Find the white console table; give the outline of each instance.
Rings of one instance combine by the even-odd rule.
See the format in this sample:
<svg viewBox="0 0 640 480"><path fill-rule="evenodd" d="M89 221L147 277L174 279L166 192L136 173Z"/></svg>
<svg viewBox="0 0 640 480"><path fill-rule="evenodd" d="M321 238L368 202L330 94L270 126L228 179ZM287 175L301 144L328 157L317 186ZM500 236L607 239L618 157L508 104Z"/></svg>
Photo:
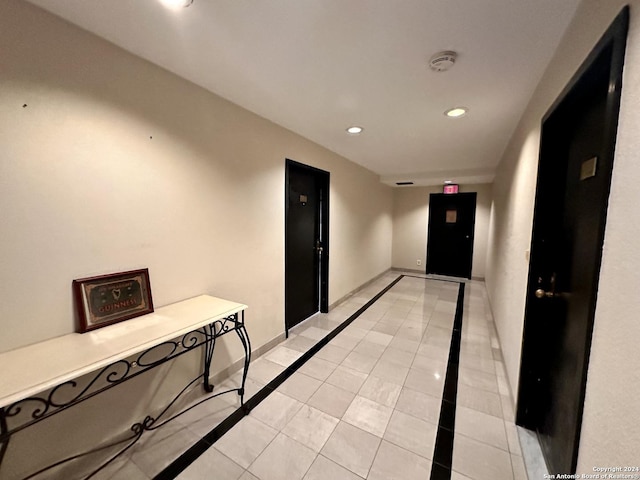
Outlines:
<svg viewBox="0 0 640 480"><path fill-rule="evenodd" d="M13 434L189 351L202 347L204 351L203 371L183 388L161 413L153 417L149 416L131 427L132 435L115 443L127 445L87 477L91 477L107 464L134 444L145 431L158 428L186 411L164 418L170 407L197 381L203 381L206 392L213 393L213 387L209 382L210 366L217 337L235 331L243 346L245 356L242 383L238 388L216 393L188 408L225 393L238 392L244 406L244 388L251 355L251 346L244 324L245 305L206 295L202 295L160 308L153 313L81 334L73 333L0 354L0 471ZM49 466L26 478L34 478L53 467ZM56 464L79 457L75 455ZM82 454L91 454L94 449Z"/></svg>

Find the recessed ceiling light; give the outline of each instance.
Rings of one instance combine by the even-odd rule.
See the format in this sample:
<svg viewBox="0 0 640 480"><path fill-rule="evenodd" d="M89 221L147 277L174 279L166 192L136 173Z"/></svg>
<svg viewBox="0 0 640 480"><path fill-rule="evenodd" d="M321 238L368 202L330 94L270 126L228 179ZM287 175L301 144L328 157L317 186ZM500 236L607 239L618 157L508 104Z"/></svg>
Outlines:
<svg viewBox="0 0 640 480"><path fill-rule="evenodd" d="M446 184L450 184L454 182L451 180L445 180L444 183Z"/></svg>
<svg viewBox="0 0 640 480"><path fill-rule="evenodd" d="M465 107L455 107L444 112L445 115L452 118L458 118L463 116L467 113L468 109Z"/></svg>
<svg viewBox="0 0 640 480"><path fill-rule="evenodd" d="M190 6L193 2L193 0L160 0L161 3L166 7L173 10L177 10Z"/></svg>
<svg viewBox="0 0 640 480"><path fill-rule="evenodd" d="M346 130L349 134L356 135L360 134L364 130L363 127L357 126L352 126L346 129Z"/></svg>

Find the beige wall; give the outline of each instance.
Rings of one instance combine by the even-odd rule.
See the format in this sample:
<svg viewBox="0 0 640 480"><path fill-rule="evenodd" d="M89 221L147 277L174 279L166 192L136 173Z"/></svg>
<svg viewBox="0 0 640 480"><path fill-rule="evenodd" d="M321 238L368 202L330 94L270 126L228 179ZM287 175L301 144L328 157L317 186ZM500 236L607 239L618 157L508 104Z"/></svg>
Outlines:
<svg viewBox="0 0 640 480"><path fill-rule="evenodd" d="M393 204L393 246L392 263L394 268L416 270L424 270L426 265L426 255L428 230L429 194L442 192L442 186L430 187L403 187L394 189ZM491 185L487 184L477 185L460 185L460 192L477 192L476 216L472 273L473 277L484 278L485 272L488 232L491 203ZM422 266L416 266L419 258Z"/></svg>
<svg viewBox="0 0 640 480"><path fill-rule="evenodd" d="M627 50L616 153L590 362L578 468L580 473L592 473L593 466L624 466L637 464L640 444L640 430L629 427L640 421L640 356L637 351L640 340L640 324L637 318L640 303L637 293L640 289L640 258L637 247L640 236L640 224L637 220L637 206L640 202L640 192L635 184L640 176L638 159L640 120L640 1L631 1L631 22ZM511 385L517 391L528 263L525 255L530 245L536 173L541 119L589 52L626 2L615 0L584 0L578 10L515 132L498 168L498 175L495 181L487 270L487 283Z"/></svg>
<svg viewBox="0 0 640 480"><path fill-rule="evenodd" d="M3 326L0 351L74 331L70 285L72 278L149 266L155 303L159 306L205 292L249 304L249 332L256 347L283 332L283 222L284 158L290 158L331 171L331 245L330 302L335 300L391 266L392 192L371 173L318 146L18 0L0 1L0 224L0 316ZM640 17L634 13L640 2L634 0L625 74L622 107L591 358L579 466L586 473L595 465L632 465L637 459L640 431L632 427L640 418L637 399L640 395L640 325L637 320L640 258L636 252L640 222L634 221L640 194L634 183L640 176L638 160L640 121ZM541 118L623 4L620 0L585 0L516 130L500 164L494 188L486 277L510 380L515 390L517 384L532 215ZM415 268L415 260L426 253L426 214L423 238L408 248L401 215L395 225L394 267ZM239 351L230 345L225 358L230 361L238 357ZM398 252L411 251L405 259Z"/></svg>
<svg viewBox="0 0 640 480"><path fill-rule="evenodd" d="M249 304L249 331L257 346L283 331L284 159L289 158L331 171L330 216L331 254L330 301L346 294L391 266L391 188L380 184L377 176L321 147L20 1L2 2L2 88L0 92L0 129L2 136L0 175L2 285L0 311L3 322L0 351L74 331L70 285L73 278L149 266L155 304L161 306L205 292Z"/></svg>
<svg viewBox="0 0 640 480"><path fill-rule="evenodd" d="M315 144L54 17L20 0L1 0L0 5L0 219L0 317L2 321L0 352L75 331L71 284L74 278L144 267L149 267L154 303L160 306L205 293L248 304L247 325L254 348L261 346L284 331L284 169L286 157L330 171L330 303L391 267L392 217L392 189L380 183L376 175ZM240 357L239 341L232 339L217 346L216 367L219 371ZM145 389L160 404L162 387ZM168 370L182 370L178 364ZM117 397L107 395L107 403Z"/></svg>

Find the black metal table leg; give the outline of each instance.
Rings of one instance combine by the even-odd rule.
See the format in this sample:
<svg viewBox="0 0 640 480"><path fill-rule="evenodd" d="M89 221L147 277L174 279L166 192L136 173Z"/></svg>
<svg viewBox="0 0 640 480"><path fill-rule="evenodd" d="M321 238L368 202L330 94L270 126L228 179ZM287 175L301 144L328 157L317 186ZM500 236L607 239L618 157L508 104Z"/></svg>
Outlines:
<svg viewBox="0 0 640 480"><path fill-rule="evenodd" d="M6 408L2 407L0 409L0 468L5 454L8 447L10 436L8 432L5 409Z"/></svg>
<svg viewBox="0 0 640 480"><path fill-rule="evenodd" d="M244 397L246 380L248 372L250 362L251 358L251 346L248 334L244 325L244 310L242 313L242 320L238 323L236 328L236 332L243 346L244 351L245 355L244 364L241 387L238 392L241 398L241 406L244 406Z"/></svg>
<svg viewBox="0 0 640 480"><path fill-rule="evenodd" d="M204 326L203 328L206 338L205 344L203 378L204 388L207 393L211 393L215 387L210 384L209 375L210 377L210 368L216 341L215 323Z"/></svg>

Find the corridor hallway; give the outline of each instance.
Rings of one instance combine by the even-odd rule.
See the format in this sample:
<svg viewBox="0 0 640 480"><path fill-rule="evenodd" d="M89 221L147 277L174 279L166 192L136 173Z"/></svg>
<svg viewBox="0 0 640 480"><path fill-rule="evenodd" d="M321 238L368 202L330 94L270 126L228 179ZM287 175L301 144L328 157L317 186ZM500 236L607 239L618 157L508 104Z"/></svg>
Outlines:
<svg viewBox="0 0 640 480"><path fill-rule="evenodd" d="M247 399L262 390L263 401L196 458L179 457L239 407L239 400L229 394L204 403L143 440L126 456L96 476L101 479L112 478L142 479L157 478L236 480L287 480L430 479L450 478L454 480L522 480L527 478L501 355L483 281L465 282L457 379L453 401L444 401L446 411L441 416L447 374L451 377L455 362L449 362L460 283L389 272L326 314L315 315L292 330L288 339L251 363L247 381ZM347 320L352 321L295 372L289 366ZM269 383L289 367L290 377L275 389ZM239 372L221 385L239 383ZM452 402L455 410L455 430L451 432L452 421ZM398 279L384 294L378 294Z"/></svg>

